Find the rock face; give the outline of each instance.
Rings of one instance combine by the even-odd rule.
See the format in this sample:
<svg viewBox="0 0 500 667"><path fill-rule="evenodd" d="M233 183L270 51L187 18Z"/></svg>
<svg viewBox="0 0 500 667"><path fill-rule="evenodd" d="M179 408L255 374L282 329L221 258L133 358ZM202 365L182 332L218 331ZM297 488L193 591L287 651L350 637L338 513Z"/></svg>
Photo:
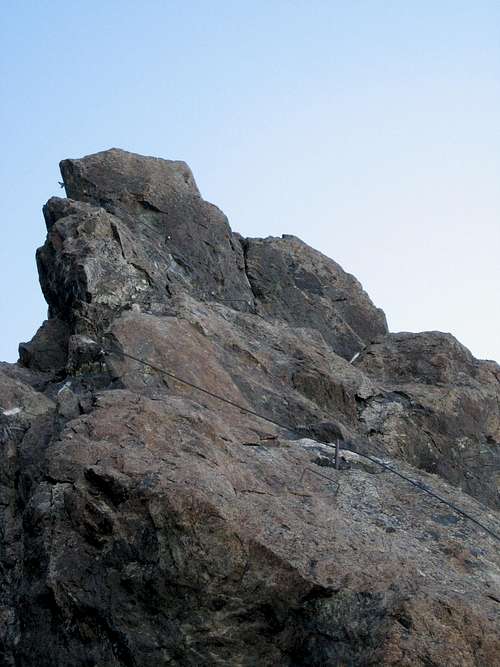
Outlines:
<svg viewBox="0 0 500 667"><path fill-rule="evenodd" d="M48 233L47 241L37 254L41 285L52 315L70 321L75 329L103 330L115 313L139 303L143 308L162 311L169 296L180 290L186 290L201 299L229 301L236 307L248 309L254 299L245 273L242 247L233 235L226 218L221 211L201 198L189 168L184 163L141 157L115 149L81 160L66 160L61 163L61 171L68 194L73 200L50 199L44 210Z"/></svg>
<svg viewBox="0 0 500 667"><path fill-rule="evenodd" d="M51 315L29 343L21 343L19 364L0 364L0 664L13 666L90 667L169 665L285 666L410 665L484 666L497 664L499 652L500 557L496 538L439 501L361 456L378 455L402 474L419 481L499 534L500 366L477 360L448 333L389 334L383 313L373 305L354 276L295 238L244 239L232 232L223 213L202 199L187 164L143 157L114 149L81 159L62 161L61 170L69 199L50 199L44 209L48 239L37 255L41 283ZM328 443L341 436L346 443L341 467L336 470Z"/></svg>
<svg viewBox="0 0 500 667"><path fill-rule="evenodd" d="M261 314L283 320L293 326L313 328L320 332L333 351L348 360L376 337L388 332L384 312L375 308L357 280L352 275L348 274L336 263L308 246L296 237L284 236L283 238L251 239L244 241L247 274Z"/></svg>
<svg viewBox="0 0 500 667"><path fill-rule="evenodd" d="M383 441L386 451L393 456L403 457L417 467L436 473L492 507L499 508L500 434L500 412L499 407L500 369L497 363L475 360L468 350L449 334L429 332L417 334L391 334L366 347L354 363L356 368L367 374L383 387L383 395L373 396L359 402L359 418L368 434Z"/></svg>

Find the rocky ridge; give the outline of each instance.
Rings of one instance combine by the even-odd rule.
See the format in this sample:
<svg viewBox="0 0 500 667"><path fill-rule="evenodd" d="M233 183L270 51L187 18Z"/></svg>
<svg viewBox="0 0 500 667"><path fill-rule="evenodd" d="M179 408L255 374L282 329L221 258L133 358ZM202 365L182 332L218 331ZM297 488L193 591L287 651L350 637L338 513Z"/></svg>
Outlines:
<svg viewBox="0 0 500 667"><path fill-rule="evenodd" d="M439 332L389 334L383 312L375 307L358 281L334 262L294 237L246 239L233 232L222 211L202 199L189 167L182 162L148 158L114 149L60 164L68 199L51 198L44 208L48 239L36 254L41 284L50 315L30 342L20 344L20 362L0 365L0 506L2 538L0 557L0 663L19 666L250 665L494 665L499 653L500 562L497 541L437 501L359 456L364 453L382 457L400 472L417 479L499 532L500 366L475 359L453 336ZM281 429L154 370L160 368L288 427ZM341 471L334 468L329 443L340 435L348 443Z"/></svg>

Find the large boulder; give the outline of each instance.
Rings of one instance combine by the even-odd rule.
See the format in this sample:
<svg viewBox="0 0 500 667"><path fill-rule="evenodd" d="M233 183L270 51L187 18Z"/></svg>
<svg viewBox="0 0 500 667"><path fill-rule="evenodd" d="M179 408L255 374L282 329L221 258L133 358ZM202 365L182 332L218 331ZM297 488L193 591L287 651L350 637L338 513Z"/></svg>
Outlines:
<svg viewBox="0 0 500 667"><path fill-rule="evenodd" d="M70 199L91 203L106 208L112 206L128 211L135 209L140 213L144 207L168 211L176 202L184 197L200 198L200 194L191 170L185 162L143 156L114 148L78 159L66 159L61 161L60 168L67 194Z"/></svg>

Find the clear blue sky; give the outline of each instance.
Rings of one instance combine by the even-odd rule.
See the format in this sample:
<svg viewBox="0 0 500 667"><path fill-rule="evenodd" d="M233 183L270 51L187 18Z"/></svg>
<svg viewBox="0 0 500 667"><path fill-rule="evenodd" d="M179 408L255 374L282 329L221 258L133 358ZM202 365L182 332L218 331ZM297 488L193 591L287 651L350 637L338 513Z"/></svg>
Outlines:
<svg viewBox="0 0 500 667"><path fill-rule="evenodd" d="M234 229L250 237L294 233L333 258L358 277L375 302L385 310L391 330L450 330L479 357L500 359L500 8L499 0L337 1L152 1L22 2L7 0L2 3L0 26L1 225L1 359L16 360L18 342L30 338L47 313L37 280L33 251L45 240L41 206L51 195L60 194L58 161L115 146L141 153L188 161L204 196L224 209Z"/></svg>

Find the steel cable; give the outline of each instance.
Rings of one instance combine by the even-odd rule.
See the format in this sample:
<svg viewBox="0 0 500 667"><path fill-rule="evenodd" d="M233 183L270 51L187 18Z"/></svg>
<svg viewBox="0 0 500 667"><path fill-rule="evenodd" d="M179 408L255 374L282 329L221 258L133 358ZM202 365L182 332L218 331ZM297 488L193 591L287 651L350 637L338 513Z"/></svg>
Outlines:
<svg viewBox="0 0 500 667"><path fill-rule="evenodd" d="M114 350L103 348L103 353L118 356L126 357L134 361L150 368L164 375L181 383L216 399L237 409L302 437L304 436L295 428L268 417L234 402L207 389L191 382L167 370L128 353L122 350L118 352ZM421 482L414 480L374 457L360 452L354 452L358 455L380 466L389 472L394 474L435 499L444 504L462 516L478 526L488 534L498 541L500 541L500 536L475 518L449 501L437 494ZM321 440L316 441L323 445L335 449L335 445Z"/></svg>

